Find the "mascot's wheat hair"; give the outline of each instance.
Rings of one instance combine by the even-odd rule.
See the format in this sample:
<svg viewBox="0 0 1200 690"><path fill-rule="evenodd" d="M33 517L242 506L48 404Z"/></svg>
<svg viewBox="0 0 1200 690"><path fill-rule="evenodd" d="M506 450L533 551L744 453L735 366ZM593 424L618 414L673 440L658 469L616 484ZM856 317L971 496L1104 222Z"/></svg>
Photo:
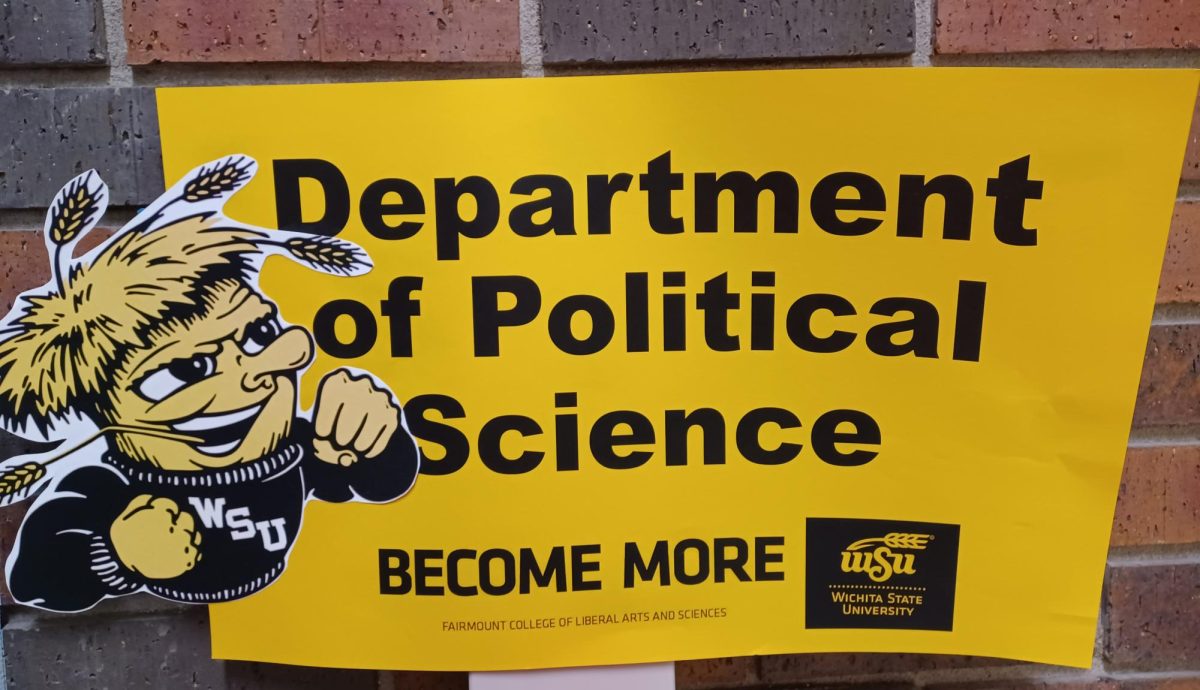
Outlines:
<svg viewBox="0 0 1200 690"><path fill-rule="evenodd" d="M298 532L306 500L386 502L405 494L416 478L419 455L393 394L370 373L339 369L322 378L312 413L298 409L298 380L313 358L312 337L305 328L285 324L257 284L264 257L278 254L325 273L354 277L372 268L364 250L344 240L247 226L223 216L223 203L254 176L257 164L245 156L231 156L199 167L94 250L76 259L72 249L99 221L107 205L107 187L92 170L76 177L61 190L46 215L45 240L51 263L51 282L21 295L0 325L0 425L25 439L58 444L46 452L10 459L0 467L0 502L37 495L7 563L10 590L19 602L57 610L81 610L107 597L142 591L185 603L227 601L259 590L280 576Z"/></svg>

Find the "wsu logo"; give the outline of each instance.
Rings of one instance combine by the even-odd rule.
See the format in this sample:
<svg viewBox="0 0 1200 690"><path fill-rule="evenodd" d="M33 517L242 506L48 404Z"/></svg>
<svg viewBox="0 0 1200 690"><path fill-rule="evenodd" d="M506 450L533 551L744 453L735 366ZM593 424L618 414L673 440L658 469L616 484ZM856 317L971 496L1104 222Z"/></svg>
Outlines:
<svg viewBox="0 0 1200 690"><path fill-rule="evenodd" d="M812 628L939 630L950 631L953 625L960 525L899 520L812 517L806 520L805 609L805 627Z"/></svg>
<svg viewBox="0 0 1200 690"><path fill-rule="evenodd" d="M934 536L929 534L891 532L885 536L860 539L852 543L841 552L841 571L845 573L865 573L873 582L880 583L888 581L894 575L916 575L915 565L916 551L924 550Z"/></svg>

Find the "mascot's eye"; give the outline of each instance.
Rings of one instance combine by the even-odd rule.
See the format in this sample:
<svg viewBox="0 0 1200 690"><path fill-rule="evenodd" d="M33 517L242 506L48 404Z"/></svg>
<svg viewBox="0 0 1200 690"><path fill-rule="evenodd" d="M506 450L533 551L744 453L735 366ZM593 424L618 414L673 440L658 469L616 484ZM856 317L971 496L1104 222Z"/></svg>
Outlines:
<svg viewBox="0 0 1200 690"><path fill-rule="evenodd" d="M282 329L273 316L265 316L248 325L240 345L241 349L247 354L257 354L278 338Z"/></svg>
<svg viewBox="0 0 1200 690"><path fill-rule="evenodd" d="M216 371L216 360L213 355L198 354L191 357L173 360L141 379L136 388L138 394L145 399L156 402L162 400L185 387L213 375Z"/></svg>

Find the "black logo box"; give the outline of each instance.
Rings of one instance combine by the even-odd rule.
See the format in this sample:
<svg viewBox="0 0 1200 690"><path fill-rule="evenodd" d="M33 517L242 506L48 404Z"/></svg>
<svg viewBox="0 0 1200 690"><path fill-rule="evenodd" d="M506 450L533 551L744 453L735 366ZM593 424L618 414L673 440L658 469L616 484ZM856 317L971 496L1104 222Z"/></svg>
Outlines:
<svg viewBox="0 0 1200 690"><path fill-rule="evenodd" d="M960 525L908 521L840 518L807 518L806 590L806 628L903 629L952 631L953 625Z"/></svg>

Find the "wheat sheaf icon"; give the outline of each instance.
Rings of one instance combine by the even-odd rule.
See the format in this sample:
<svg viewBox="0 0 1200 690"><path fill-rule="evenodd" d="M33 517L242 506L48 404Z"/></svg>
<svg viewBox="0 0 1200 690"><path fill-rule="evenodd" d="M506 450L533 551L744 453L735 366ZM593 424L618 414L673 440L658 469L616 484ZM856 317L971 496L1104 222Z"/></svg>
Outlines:
<svg viewBox="0 0 1200 690"><path fill-rule="evenodd" d="M881 544L891 548L902 549L923 550L935 536L927 534L894 532L881 537L876 537L861 539L850 544L846 550L851 551L858 551L876 545Z"/></svg>

